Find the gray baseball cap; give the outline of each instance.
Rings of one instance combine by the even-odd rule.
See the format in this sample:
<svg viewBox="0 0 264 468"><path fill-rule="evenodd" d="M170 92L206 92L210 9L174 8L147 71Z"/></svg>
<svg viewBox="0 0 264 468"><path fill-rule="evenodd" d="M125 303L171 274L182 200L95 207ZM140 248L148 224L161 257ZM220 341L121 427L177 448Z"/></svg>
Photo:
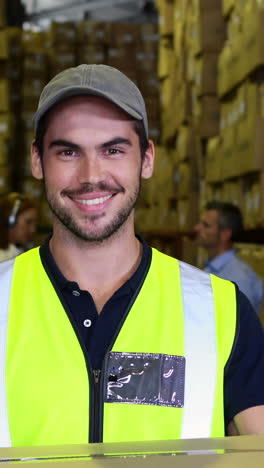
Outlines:
<svg viewBox="0 0 264 468"><path fill-rule="evenodd" d="M115 68L101 64L83 64L76 67L67 69L54 76L44 88L40 96L38 108L34 116L35 129L36 129L42 116L56 104L67 98L82 95L90 95L102 97L112 102L122 109L136 120L142 120L145 128L146 134L148 137L148 124L145 103L142 94L134 83L124 74Z"/></svg>

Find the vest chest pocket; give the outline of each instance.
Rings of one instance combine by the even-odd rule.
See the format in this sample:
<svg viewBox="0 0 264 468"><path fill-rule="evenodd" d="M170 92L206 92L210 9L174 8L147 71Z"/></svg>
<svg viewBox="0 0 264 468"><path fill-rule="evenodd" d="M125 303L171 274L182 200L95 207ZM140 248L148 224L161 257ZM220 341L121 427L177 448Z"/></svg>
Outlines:
<svg viewBox="0 0 264 468"><path fill-rule="evenodd" d="M107 355L105 367L105 376L104 401L107 403L124 403L176 407L184 407L185 359L186 358L180 356L161 354L143 353L111 352Z"/></svg>

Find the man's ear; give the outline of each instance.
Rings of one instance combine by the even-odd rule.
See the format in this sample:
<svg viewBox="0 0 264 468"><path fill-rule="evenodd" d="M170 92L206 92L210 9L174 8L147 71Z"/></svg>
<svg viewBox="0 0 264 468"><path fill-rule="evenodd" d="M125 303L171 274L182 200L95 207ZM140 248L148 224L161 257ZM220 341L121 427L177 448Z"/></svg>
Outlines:
<svg viewBox="0 0 264 468"><path fill-rule="evenodd" d="M33 177L34 177L39 180L43 179L43 169L42 164L41 157L37 148L34 142L33 142L31 146L31 170Z"/></svg>
<svg viewBox="0 0 264 468"><path fill-rule="evenodd" d="M154 168L155 153L155 149L154 144L152 140L149 140L149 146L146 151L144 157L142 165L141 176L141 177L145 179L149 179L152 176Z"/></svg>

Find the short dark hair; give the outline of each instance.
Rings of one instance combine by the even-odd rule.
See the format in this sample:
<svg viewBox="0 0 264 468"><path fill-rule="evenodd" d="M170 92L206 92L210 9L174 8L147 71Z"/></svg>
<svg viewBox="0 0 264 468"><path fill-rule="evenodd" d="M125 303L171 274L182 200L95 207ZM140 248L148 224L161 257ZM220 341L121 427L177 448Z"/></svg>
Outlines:
<svg viewBox="0 0 264 468"><path fill-rule="evenodd" d="M36 130L34 144L37 149L41 159L42 159L43 155L44 136L45 136L47 129L47 121L48 111L40 120ZM141 120L134 120L134 129L139 138L139 142L141 155L142 161L149 146L149 142L146 133L143 121Z"/></svg>
<svg viewBox="0 0 264 468"><path fill-rule="evenodd" d="M215 200L207 203L205 207L206 210L216 210L219 214L219 225L220 229L228 228L232 230L232 235L231 240L233 241L238 240L239 236L243 230L243 220L242 215L240 210L237 206L227 202L215 201Z"/></svg>

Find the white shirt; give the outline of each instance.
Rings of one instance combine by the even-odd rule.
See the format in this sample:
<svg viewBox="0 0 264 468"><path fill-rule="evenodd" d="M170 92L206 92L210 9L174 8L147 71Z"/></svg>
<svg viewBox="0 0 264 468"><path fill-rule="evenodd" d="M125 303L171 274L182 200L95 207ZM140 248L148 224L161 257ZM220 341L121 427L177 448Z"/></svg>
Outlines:
<svg viewBox="0 0 264 468"><path fill-rule="evenodd" d="M22 253L22 249L21 249L17 247L13 244L9 244L8 248L6 249L0 249L0 262L2 262L10 259L13 258Z"/></svg>

